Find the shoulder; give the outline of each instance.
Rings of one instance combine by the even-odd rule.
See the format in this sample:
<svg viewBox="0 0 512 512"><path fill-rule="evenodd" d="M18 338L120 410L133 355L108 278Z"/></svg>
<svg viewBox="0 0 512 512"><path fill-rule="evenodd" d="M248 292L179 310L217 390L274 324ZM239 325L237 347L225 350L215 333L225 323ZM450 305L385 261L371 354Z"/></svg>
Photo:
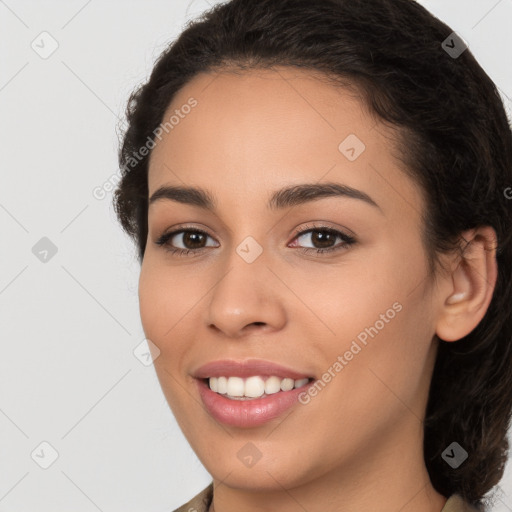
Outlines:
<svg viewBox="0 0 512 512"><path fill-rule="evenodd" d="M188 502L177 509L172 512L207 512L211 504L213 496L213 482L195 496ZM468 503L458 494L454 494L449 497L441 512L479 512L479 510Z"/></svg>
<svg viewBox="0 0 512 512"><path fill-rule="evenodd" d="M213 482L194 497L188 502L177 509L172 512L207 512L211 504L213 497Z"/></svg>
<svg viewBox="0 0 512 512"><path fill-rule="evenodd" d="M461 496L457 494L452 494L448 499L446 503L441 512L479 512L479 509L473 506L464 500Z"/></svg>

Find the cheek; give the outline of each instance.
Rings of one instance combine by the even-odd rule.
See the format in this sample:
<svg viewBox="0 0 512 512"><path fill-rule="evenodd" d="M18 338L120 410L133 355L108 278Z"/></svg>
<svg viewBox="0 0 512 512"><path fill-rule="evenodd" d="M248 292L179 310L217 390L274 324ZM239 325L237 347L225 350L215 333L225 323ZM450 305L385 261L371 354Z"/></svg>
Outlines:
<svg viewBox="0 0 512 512"><path fill-rule="evenodd" d="M153 341L160 337L158 334L161 331L162 313L166 306L165 301L169 300L170 294L163 291L165 287L163 282L157 278L157 273L151 263L144 259L139 279L139 306L141 319L146 337Z"/></svg>
<svg viewBox="0 0 512 512"><path fill-rule="evenodd" d="M186 312L186 289L173 276L170 272L163 269L151 261L151 256L143 261L139 281L139 306L141 320L146 337L155 343L160 349L164 355L182 324L179 321ZM173 350L179 349L178 344L173 342Z"/></svg>
<svg viewBox="0 0 512 512"><path fill-rule="evenodd" d="M350 401L357 396L359 403L380 402L383 396L392 395L390 388L411 401L423 382L433 333L432 311L426 263L421 247L415 250L407 248L402 254L392 245L373 252L370 258L351 262L346 271L342 268L328 276L329 286L323 286L327 276L308 275L305 290L309 303L314 304L324 325L318 324L325 331L326 325L333 335L327 337L331 342L318 344L315 351L327 370L337 361L338 356L344 357L343 369L338 371L336 375L343 375L333 387L332 399L336 400L334 388Z"/></svg>
<svg viewBox="0 0 512 512"><path fill-rule="evenodd" d="M405 313L396 311L410 304L416 306L413 314L410 306L406 315L422 313L425 300L422 291L425 283L426 269L424 256L420 248L413 251L405 247L402 252L392 243L375 247L371 247L349 256L339 265L333 265L330 269L323 266L312 266L300 276L300 284L299 293L318 315L317 325L327 335L329 330L339 341L350 339L376 324L379 332L387 330L390 324L400 324Z"/></svg>
<svg viewBox="0 0 512 512"><path fill-rule="evenodd" d="M176 377L183 369L183 360L186 356L189 344L181 342L188 339L187 334L184 330L187 324L184 317L186 305L183 299L184 292L181 283L176 284L176 279L170 272L155 264L150 257L144 258L139 279L139 304L141 321L146 338L156 345L160 351L159 355L154 359L154 368L164 394L170 407L174 412L178 421L183 421L181 411L186 410L185 404L189 398L183 389L183 385L179 383Z"/></svg>
<svg viewBox="0 0 512 512"><path fill-rule="evenodd" d="M139 305L141 321L146 338L156 345L160 351L159 355L154 362L155 369L165 392L177 396L181 395L182 391L175 378L170 377L169 373L175 376L180 375L180 379L188 379L186 371L187 366L184 361L190 361L191 355L198 348L190 341L197 337L198 316L203 305L201 299L206 291L201 288L200 282L191 280L190 275L191 270L173 269L162 263L151 253L143 262L139 279Z"/></svg>

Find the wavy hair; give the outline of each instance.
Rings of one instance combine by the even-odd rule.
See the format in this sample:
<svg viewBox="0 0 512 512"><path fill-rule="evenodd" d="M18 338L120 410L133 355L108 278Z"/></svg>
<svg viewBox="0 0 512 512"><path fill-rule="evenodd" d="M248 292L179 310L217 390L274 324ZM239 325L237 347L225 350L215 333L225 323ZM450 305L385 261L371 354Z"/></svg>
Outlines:
<svg viewBox="0 0 512 512"><path fill-rule="evenodd" d="M420 185L428 205L423 215L423 238L432 273L440 262L439 255L457 249L462 231L484 225L493 226L498 236L497 261L499 274L492 300L483 319L471 333L454 343L440 340L424 422L424 457L432 484L444 497L457 493L481 511L485 505L484 495L501 480L508 454L507 432L510 426L512 405L512 201L506 197L512 183L512 137L509 122L497 88L467 48L460 56L449 55L442 46L454 31L413 0L233 0L217 5L189 24L158 58L148 81L131 93L126 111L127 123L119 153L121 180L112 200L121 225L136 243L140 262L144 257L148 228L148 156L134 160L133 155L151 139L173 97L198 73L229 69L237 71L283 65L317 71L333 83L356 90L372 114L396 130L400 157L410 177ZM456 470L443 460L442 452L455 440L470 454Z"/></svg>

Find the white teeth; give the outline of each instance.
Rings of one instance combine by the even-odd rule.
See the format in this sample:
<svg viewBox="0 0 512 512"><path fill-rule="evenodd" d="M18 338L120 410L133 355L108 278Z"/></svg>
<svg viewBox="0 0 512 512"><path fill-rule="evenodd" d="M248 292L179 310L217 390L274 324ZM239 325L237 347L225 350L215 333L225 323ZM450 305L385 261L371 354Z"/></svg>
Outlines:
<svg viewBox="0 0 512 512"><path fill-rule="evenodd" d="M255 397L259 397L263 395L265 391L265 384L262 378L256 376L252 376L254 377L250 377L245 381L244 396L255 398Z"/></svg>
<svg viewBox="0 0 512 512"><path fill-rule="evenodd" d="M220 394L226 395L230 398L242 400L246 398L258 398L282 391L288 391L292 389L301 387L308 383L310 379L306 378L296 380L289 378L282 379L276 376L272 376L265 379L259 376L252 376L245 379L238 377L222 377L213 377L209 378L209 386L211 390Z"/></svg>
<svg viewBox="0 0 512 512"><path fill-rule="evenodd" d="M305 379L295 380L294 385L295 388L301 387L306 384L310 380L307 378L303 378Z"/></svg>
<svg viewBox="0 0 512 512"><path fill-rule="evenodd" d="M281 383L280 387L282 391L288 391L294 388L294 380L290 378L286 378L282 380Z"/></svg>
<svg viewBox="0 0 512 512"><path fill-rule="evenodd" d="M267 395L276 393L280 391L281 390L280 385L281 387L281 379L275 376L273 376L268 378L265 382L265 392Z"/></svg>
<svg viewBox="0 0 512 512"><path fill-rule="evenodd" d="M227 381L226 377L218 377L217 382L217 392L222 394L226 394L227 392Z"/></svg>
<svg viewBox="0 0 512 512"><path fill-rule="evenodd" d="M227 394L236 397L240 397L244 396L244 380L239 377L230 377L227 381Z"/></svg>

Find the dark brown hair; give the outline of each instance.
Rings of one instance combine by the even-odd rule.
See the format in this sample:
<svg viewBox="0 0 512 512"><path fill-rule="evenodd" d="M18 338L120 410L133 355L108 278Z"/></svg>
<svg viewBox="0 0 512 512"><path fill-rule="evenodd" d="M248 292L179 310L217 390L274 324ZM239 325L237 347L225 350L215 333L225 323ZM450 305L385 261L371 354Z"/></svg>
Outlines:
<svg viewBox="0 0 512 512"><path fill-rule="evenodd" d="M137 243L139 260L143 261L148 231L148 156L136 160L132 157L150 140L177 92L199 73L227 69L269 68L276 65L292 66L320 72L335 83L354 85L372 113L397 130L402 159L410 176L420 185L428 203L424 216L424 242L431 266L439 262L438 255L456 248L463 230L485 225L493 226L498 236L498 277L494 295L485 317L473 331L458 342L440 342L431 385L424 426L424 456L431 480L437 491L446 496L456 493L480 509L485 505L484 495L501 480L508 453L507 431L510 425L512 405L512 223L511 202L504 193L512 184L512 139L510 127L498 90L467 48L457 57L441 45L454 31L413 0L233 0L216 6L191 23L159 57L148 81L132 93L127 108L127 126L119 155L122 178L114 197L115 210L124 229ZM446 463L441 454L454 440L468 452L468 457L456 470Z"/></svg>

